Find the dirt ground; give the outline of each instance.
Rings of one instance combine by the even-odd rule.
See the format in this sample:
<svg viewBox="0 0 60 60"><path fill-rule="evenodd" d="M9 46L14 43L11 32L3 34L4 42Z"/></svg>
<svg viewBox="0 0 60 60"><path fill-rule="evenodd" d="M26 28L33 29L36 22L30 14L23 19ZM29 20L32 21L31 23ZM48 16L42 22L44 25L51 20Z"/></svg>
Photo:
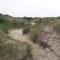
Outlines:
<svg viewBox="0 0 60 60"><path fill-rule="evenodd" d="M22 29L18 29L18 30L12 30L10 32L9 35L12 38L23 42L27 42L32 44L32 47L33 47L33 52L32 53L33 53L33 60L60 60L60 46L59 45L60 45L60 44L58 44L59 42L58 41L53 41L53 37L55 38L56 34L53 33L53 35L51 37L48 43L52 45L52 47L56 53L57 55L58 56L54 55L54 53L50 51L48 48L47 49L44 49L36 44L34 44L30 40L28 35L23 35L23 30ZM44 40L44 39L47 40L48 35L50 35L50 33L47 34L46 35L42 34L42 36L45 36L45 37L42 37L42 39ZM46 29L50 30L50 29L48 29L48 27L46 27L46 29L45 29L47 31ZM49 31L48 31L49 32ZM55 40L56 40L56 39ZM60 40L59 40L60 41ZM59 47L58 46L59 46Z"/></svg>

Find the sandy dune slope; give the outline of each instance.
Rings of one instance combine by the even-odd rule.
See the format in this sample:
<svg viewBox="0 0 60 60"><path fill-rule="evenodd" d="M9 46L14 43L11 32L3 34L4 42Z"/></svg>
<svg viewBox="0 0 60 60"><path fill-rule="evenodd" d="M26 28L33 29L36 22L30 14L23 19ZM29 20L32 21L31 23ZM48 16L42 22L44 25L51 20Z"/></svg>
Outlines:
<svg viewBox="0 0 60 60"><path fill-rule="evenodd" d="M55 56L53 52L52 52L48 49L43 50L45 49L41 49L43 48L37 45L38 44L33 44L30 40L28 35L23 35L23 30L21 29L17 29L19 30L11 30L9 34L10 37L16 40L20 40L19 41L31 43L33 48L33 53L32 51L33 55L33 60L60 60L57 56ZM43 40L48 38L46 38L48 36L45 36L45 38L43 36ZM51 40L53 38L49 39ZM51 42L53 41L51 41L49 41ZM47 35L48 35L48 34L47 33ZM53 37L53 36L52 35L52 37ZM51 44L52 44L53 43L51 43ZM52 46L52 48L53 48L53 47Z"/></svg>

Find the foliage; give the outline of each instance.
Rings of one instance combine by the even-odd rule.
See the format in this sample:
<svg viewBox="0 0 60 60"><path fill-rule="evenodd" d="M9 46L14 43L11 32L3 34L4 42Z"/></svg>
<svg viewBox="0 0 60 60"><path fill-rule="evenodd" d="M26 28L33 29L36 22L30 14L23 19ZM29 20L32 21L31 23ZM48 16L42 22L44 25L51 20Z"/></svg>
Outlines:
<svg viewBox="0 0 60 60"><path fill-rule="evenodd" d="M11 27L11 23L7 20L1 17L0 20L0 30L2 30L4 32L8 33L8 31Z"/></svg>
<svg viewBox="0 0 60 60"><path fill-rule="evenodd" d="M32 20L34 18L30 17L23 17L23 19L28 20Z"/></svg>
<svg viewBox="0 0 60 60"><path fill-rule="evenodd" d="M44 26L45 25L41 24L36 23L34 26L33 25L30 31L33 42L36 42L38 38L40 35L41 31L43 31Z"/></svg>
<svg viewBox="0 0 60 60"><path fill-rule="evenodd" d="M2 17L0 19L0 31L2 31L6 33L9 33L7 32L11 29L17 28L20 28L24 26L23 23L19 22L14 20L15 21L10 21Z"/></svg>
<svg viewBox="0 0 60 60"><path fill-rule="evenodd" d="M23 30L24 35L25 34L30 32L31 24L25 24Z"/></svg>
<svg viewBox="0 0 60 60"><path fill-rule="evenodd" d="M30 58L32 58L32 45L31 44L27 44L26 50L27 52L27 56Z"/></svg>
<svg viewBox="0 0 60 60"><path fill-rule="evenodd" d="M54 31L58 33L59 35L60 33L60 22L57 22L54 27Z"/></svg>

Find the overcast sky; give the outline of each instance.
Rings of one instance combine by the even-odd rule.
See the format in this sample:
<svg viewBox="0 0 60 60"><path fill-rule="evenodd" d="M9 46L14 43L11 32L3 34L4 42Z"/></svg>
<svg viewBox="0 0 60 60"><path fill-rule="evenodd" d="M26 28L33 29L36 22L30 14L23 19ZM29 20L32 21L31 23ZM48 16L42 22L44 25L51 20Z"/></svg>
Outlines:
<svg viewBox="0 0 60 60"><path fill-rule="evenodd" d="M47 17L52 16L60 16L60 0L0 0L0 13L7 14L8 14L12 16L16 16L20 17L25 16L30 16L37 17L37 16L41 17L45 17L49 16Z"/></svg>

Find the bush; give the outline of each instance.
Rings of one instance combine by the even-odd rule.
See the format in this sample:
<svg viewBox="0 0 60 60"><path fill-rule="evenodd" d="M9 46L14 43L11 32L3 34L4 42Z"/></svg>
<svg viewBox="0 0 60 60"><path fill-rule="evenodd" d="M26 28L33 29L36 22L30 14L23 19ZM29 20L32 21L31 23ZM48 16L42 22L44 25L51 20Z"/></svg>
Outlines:
<svg viewBox="0 0 60 60"><path fill-rule="evenodd" d="M60 22L58 23L56 23L53 30L59 34L60 34Z"/></svg>
<svg viewBox="0 0 60 60"><path fill-rule="evenodd" d="M25 51L25 54L23 54L23 58L21 60L29 60L29 59L32 60L32 45L30 43L24 42L25 44L24 44L25 47L23 47L24 48L26 49L21 51L21 53L22 53L22 51ZM22 46L21 46L22 47ZM22 55L22 54L21 55ZM20 56L19 57L20 57Z"/></svg>
<svg viewBox="0 0 60 60"><path fill-rule="evenodd" d="M27 44L26 51L27 51L27 55L31 60L32 58L32 45L31 44Z"/></svg>
<svg viewBox="0 0 60 60"><path fill-rule="evenodd" d="M8 31L12 26L11 22L1 17L0 20L0 30L6 33L8 33Z"/></svg>
<svg viewBox="0 0 60 60"><path fill-rule="evenodd" d="M29 33L31 28L31 24L25 24L24 28L23 29L23 34Z"/></svg>
<svg viewBox="0 0 60 60"><path fill-rule="evenodd" d="M36 41L37 43L38 37L40 37L40 34L44 27L42 24L36 24L33 26L32 27L30 31L32 40L35 44Z"/></svg>

